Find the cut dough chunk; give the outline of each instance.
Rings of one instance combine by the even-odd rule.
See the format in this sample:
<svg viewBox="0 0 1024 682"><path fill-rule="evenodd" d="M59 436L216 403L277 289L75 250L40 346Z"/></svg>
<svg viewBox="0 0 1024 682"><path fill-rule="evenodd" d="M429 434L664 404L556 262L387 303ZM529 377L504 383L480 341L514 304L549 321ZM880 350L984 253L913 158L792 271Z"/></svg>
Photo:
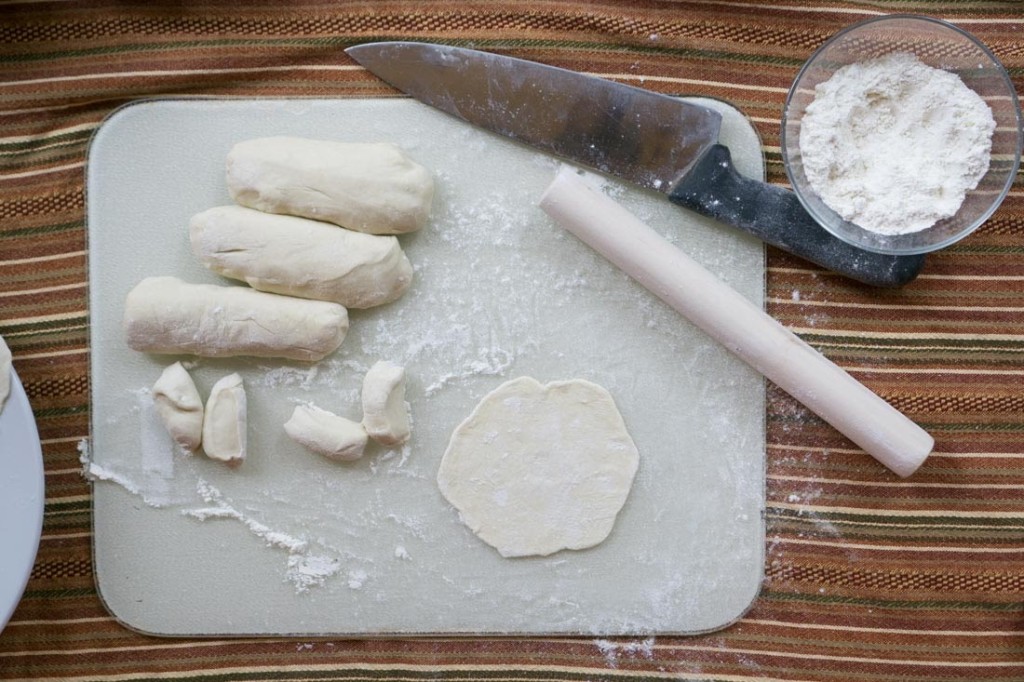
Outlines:
<svg viewBox="0 0 1024 682"><path fill-rule="evenodd" d="M174 277L151 277L143 280L127 295L123 323L128 346L139 351L162 354L191 354L210 357L245 356L283 358L308 361L318 361L335 350L342 342L348 330L347 309L335 303L300 299L255 291L246 287L186 283Z"/></svg>
<svg viewBox="0 0 1024 682"><path fill-rule="evenodd" d="M412 280L412 267L395 237L364 234L303 218L270 214L239 206L220 206L199 213L190 220L190 239L193 253L202 264L223 276L244 281L257 290L306 298L336 302L348 308L366 308L391 302L405 292Z"/></svg>
<svg viewBox="0 0 1024 682"><path fill-rule="evenodd" d="M503 557L545 556L563 549L584 549L598 544L610 534L616 516L627 498L639 461L639 454L609 393L604 388L583 380L560 381L543 385L531 377L523 377L505 383L483 398L467 419L455 429L436 476L442 494L460 513L460 518L479 538L496 548Z"/></svg>
<svg viewBox="0 0 1024 682"><path fill-rule="evenodd" d="M232 465L240 464L247 456L247 400L242 379L236 372L220 379L214 384L206 404L202 438L203 449L210 458L226 462Z"/></svg>
<svg viewBox="0 0 1024 682"><path fill-rule="evenodd" d="M2 411L10 393L12 365L12 353L1 335L0 338L0 411Z"/></svg>
<svg viewBox="0 0 1024 682"><path fill-rule="evenodd" d="M281 136L255 139L237 143L227 156L227 185L232 198L241 205L267 212L293 215L330 222L357 231L378 234L401 234L419 229L428 220L434 189L433 178L427 170L410 159L396 145L381 143L346 143Z"/></svg>
<svg viewBox="0 0 1024 682"><path fill-rule="evenodd" d="M385 446L399 445L407 441L411 434L411 430L407 406L405 400L405 372L403 367L389 361L379 361L372 366L364 378L362 388L363 426L371 438Z"/></svg>
<svg viewBox="0 0 1024 682"><path fill-rule="evenodd" d="M362 457L368 438L365 429L358 423L313 406L300 405L295 408L291 417L284 425L285 432L294 440L314 452L330 459L342 461L353 461Z"/></svg>
<svg viewBox="0 0 1024 682"><path fill-rule="evenodd" d="M166 368L151 389L156 410L168 432L176 443L187 450L195 451L199 448L202 438L204 414L204 406L200 395L191 377L179 361Z"/></svg>

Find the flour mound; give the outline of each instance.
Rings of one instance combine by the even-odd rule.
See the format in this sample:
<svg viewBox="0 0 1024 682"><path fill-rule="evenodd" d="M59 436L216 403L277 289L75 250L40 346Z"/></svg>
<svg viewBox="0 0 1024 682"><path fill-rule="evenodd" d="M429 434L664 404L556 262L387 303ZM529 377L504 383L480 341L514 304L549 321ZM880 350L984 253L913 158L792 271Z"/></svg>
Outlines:
<svg viewBox="0 0 1024 682"><path fill-rule="evenodd" d="M874 232L889 235L917 232L957 213L968 192L975 188L988 169L995 121L988 105L956 75L924 64L910 53L897 53L844 67L816 87L815 98L807 108L801 126L799 144L807 180L823 202L847 220Z"/></svg>

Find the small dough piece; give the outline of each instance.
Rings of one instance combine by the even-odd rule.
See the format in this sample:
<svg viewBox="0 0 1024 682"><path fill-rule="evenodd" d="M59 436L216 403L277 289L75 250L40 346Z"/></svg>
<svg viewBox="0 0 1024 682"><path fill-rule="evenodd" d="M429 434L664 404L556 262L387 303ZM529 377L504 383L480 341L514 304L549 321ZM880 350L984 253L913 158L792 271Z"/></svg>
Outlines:
<svg viewBox="0 0 1024 682"><path fill-rule="evenodd" d="M204 413L203 401L191 377L179 361L165 368L152 388L153 401L157 412L173 440L188 451L197 451L202 440Z"/></svg>
<svg viewBox="0 0 1024 682"><path fill-rule="evenodd" d="M202 439L203 449L208 457L225 462L233 466L241 463L247 456L247 399L241 376L237 372L222 378L215 383L206 404Z"/></svg>
<svg viewBox="0 0 1024 682"><path fill-rule="evenodd" d="M314 452L332 460L343 461L353 461L362 457L369 437L361 424L313 406L300 405L295 408L291 417L283 426L289 437Z"/></svg>
<svg viewBox="0 0 1024 682"><path fill-rule="evenodd" d="M639 461L638 451L610 394L602 387L584 380L559 381L543 385L526 376L505 383L483 398L468 418L455 428L436 477L443 496L460 512L460 518L475 534L506 557L545 556L563 549L584 549L602 542L610 533L616 517L628 495Z"/></svg>
<svg viewBox="0 0 1024 682"><path fill-rule="evenodd" d="M383 143L347 143L281 136L254 139L237 143L227 156L227 184L231 197L239 204L266 212L292 215L330 222L356 231L377 234L400 234L418 230L428 220L434 189L433 178L427 170L410 159L396 145Z"/></svg>
<svg viewBox="0 0 1024 682"><path fill-rule="evenodd" d="M298 217L270 214L239 206L219 206L195 215L190 222L190 240L193 253L204 266L223 276L244 281L256 290L338 303L348 308L369 308L396 300L407 290L412 280L413 270L396 237L365 234Z"/></svg>
<svg viewBox="0 0 1024 682"><path fill-rule="evenodd" d="M377 361L365 375L362 386L363 426L371 438L383 445L392 446L404 443L410 438L411 430L407 406L405 400L405 372L403 367L388 361Z"/></svg>
<svg viewBox="0 0 1024 682"><path fill-rule="evenodd" d="M348 314L344 307L334 303L301 299L255 291L247 287L186 283L176 277L146 277L126 297L123 323L127 344L136 351L163 354L191 354L209 357L246 356L283 358L308 361L320 360L340 346L348 330Z"/></svg>
<svg viewBox="0 0 1024 682"><path fill-rule="evenodd" d="M1 335L0 338L0 411L2 411L10 393L12 366L12 353Z"/></svg>

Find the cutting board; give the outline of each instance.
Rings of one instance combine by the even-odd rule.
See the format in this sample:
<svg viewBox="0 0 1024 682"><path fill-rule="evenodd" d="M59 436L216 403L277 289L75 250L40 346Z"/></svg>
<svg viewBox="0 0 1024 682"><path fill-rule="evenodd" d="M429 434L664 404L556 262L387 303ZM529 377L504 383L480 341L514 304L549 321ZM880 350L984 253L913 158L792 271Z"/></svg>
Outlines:
<svg viewBox="0 0 1024 682"><path fill-rule="evenodd" d="M764 546L764 384L759 376L547 218L536 206L560 162L404 99L344 100L160 100L135 103L112 114L93 138L87 167L93 428L84 458L93 484L95 557L99 593L110 611L129 628L161 635L616 634L694 633L723 627L742 615L760 589ZM125 294L146 275L175 275L189 281L235 285L203 269L190 254L186 227L191 214L230 201L224 181L224 157L237 140L282 134L346 141L393 141L436 175L437 193L429 226L400 240L416 270L413 287L395 304L351 313L351 332L339 351L317 364L241 359L204 360L147 355L127 349L120 326ZM473 535L439 493L435 476L451 432L487 392L522 374L543 381L585 378L610 390L639 449L641 462L631 493L608 539L592 549L508 560ZM290 441L281 427L297 404L311 403L355 420L360 418L359 393L363 373L379 358L405 365L414 436L401 450L372 447L362 460L347 465L326 461ZM240 371L249 396L249 459L238 469L176 451L154 416L149 389L166 365L184 359L204 396L219 376ZM590 180L760 306L763 299L763 248L757 241L670 205L664 198L594 174ZM718 102L705 102L724 113L723 137L743 173L764 177L758 136L739 111Z"/></svg>

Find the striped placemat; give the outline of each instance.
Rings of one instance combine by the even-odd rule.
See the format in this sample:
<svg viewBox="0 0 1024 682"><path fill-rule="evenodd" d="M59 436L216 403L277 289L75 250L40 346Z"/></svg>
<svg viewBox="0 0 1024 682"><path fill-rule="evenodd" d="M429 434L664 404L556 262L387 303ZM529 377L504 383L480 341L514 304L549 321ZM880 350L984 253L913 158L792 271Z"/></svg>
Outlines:
<svg viewBox="0 0 1024 682"><path fill-rule="evenodd" d="M1024 679L1024 193L1018 183L998 213L973 236L930 258L922 277L901 291L877 291L850 283L777 251L769 251L768 311L935 435L936 451L916 476L900 481L784 394L769 387L766 576L761 596L743 620L723 631L699 637L361 640L157 639L131 632L110 618L96 594L91 553L90 492L79 471L78 446L88 433L88 324L83 174L89 137L106 115L126 101L151 96L391 96L396 94L345 57L345 46L376 39L431 40L503 52L669 93L719 97L744 110L761 132L771 182L785 182L779 151L780 115L788 87L805 58L830 35L851 22L886 12L917 12L948 19L979 36L1006 65L1019 88L1024 81L1024 7L1017 1L747 2L426 0L263 2L15 1L0 4L0 335L7 339L36 414L45 456L47 494L43 541L24 599L0 639L0 679L67 680L166 679L252 680L375 679L597 680L601 679L780 680L852 682Z"/></svg>

